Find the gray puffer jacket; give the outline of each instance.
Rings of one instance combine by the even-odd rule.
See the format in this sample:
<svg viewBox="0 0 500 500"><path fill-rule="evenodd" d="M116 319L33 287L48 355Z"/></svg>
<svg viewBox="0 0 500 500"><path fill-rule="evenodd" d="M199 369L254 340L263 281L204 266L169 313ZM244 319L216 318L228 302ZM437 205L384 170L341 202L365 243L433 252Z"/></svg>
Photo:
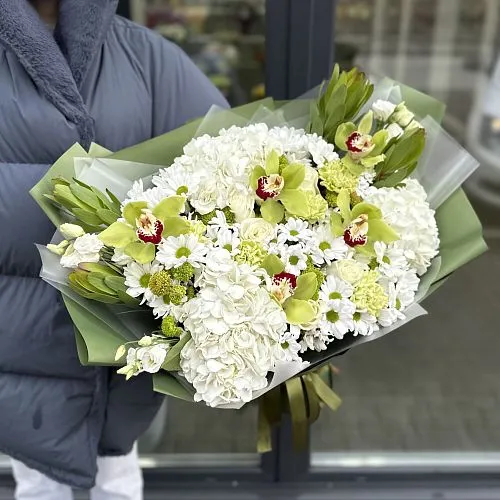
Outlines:
<svg viewBox="0 0 500 500"><path fill-rule="evenodd" d="M149 425L161 403L161 397L151 394L151 379L146 376L127 382L106 368L81 367L78 360L72 326L58 293L39 279L40 261L34 243L48 243L55 229L27 193L47 170L48 166L77 141L86 147L93 141L111 150L118 150L161 134L207 112L212 104L227 105L222 97L179 49L146 29L115 16L117 0L61 0L59 23L54 34L41 21L27 0L0 0L0 450L57 480L82 489L94 485L97 455L120 455L128 452L137 438Z"/></svg>

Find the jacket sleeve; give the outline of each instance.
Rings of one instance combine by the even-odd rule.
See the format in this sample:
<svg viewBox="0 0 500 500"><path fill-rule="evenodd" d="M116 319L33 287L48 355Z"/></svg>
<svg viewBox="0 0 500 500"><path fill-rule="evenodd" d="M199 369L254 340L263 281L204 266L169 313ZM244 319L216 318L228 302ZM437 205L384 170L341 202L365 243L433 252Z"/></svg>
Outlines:
<svg viewBox="0 0 500 500"><path fill-rule="evenodd" d="M228 103L222 95L184 52L175 45L162 38L158 38L154 40L153 57L153 109L154 121L153 130L155 136L164 133L181 126L191 120L205 115L213 105L228 108Z"/></svg>

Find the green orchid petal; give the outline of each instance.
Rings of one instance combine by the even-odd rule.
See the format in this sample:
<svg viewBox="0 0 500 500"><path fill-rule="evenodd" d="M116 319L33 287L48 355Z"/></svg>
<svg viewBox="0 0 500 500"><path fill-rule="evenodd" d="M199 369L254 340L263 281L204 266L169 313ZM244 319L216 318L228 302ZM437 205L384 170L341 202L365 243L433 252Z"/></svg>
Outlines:
<svg viewBox="0 0 500 500"><path fill-rule="evenodd" d="M307 197L305 193L297 189L292 189L288 190L284 190L280 193L279 200L283 204L285 208L291 215L299 217L307 217L309 211L307 205Z"/></svg>
<svg viewBox="0 0 500 500"><path fill-rule="evenodd" d="M290 324L298 325L310 322L315 318L315 310L309 302L305 300L301 300L290 298L286 301L284 309L286 314L287 320Z"/></svg>
<svg viewBox="0 0 500 500"><path fill-rule="evenodd" d="M366 214L368 217L370 222L377 219L382 219L382 213L380 209L374 205L363 202L356 205L352 210L352 218L354 219L358 217L362 214Z"/></svg>
<svg viewBox="0 0 500 500"><path fill-rule="evenodd" d="M132 226L136 226L136 221L141 215L143 209L147 208L147 202L143 201L138 201L134 202L131 202L126 205L123 210L123 216L128 223Z"/></svg>
<svg viewBox="0 0 500 500"><path fill-rule="evenodd" d="M339 149L343 151L347 151L346 141L351 134L357 130L356 126L353 122L348 122L340 125L337 130L335 136L335 144Z"/></svg>
<svg viewBox="0 0 500 500"><path fill-rule="evenodd" d="M250 187L254 190L256 190L258 186L258 179L262 177L266 176L266 172L264 168L260 166L256 166L250 175L249 183L250 181Z"/></svg>
<svg viewBox="0 0 500 500"><path fill-rule="evenodd" d="M305 176L305 166L301 164L292 164L285 167L282 172L282 176L284 180L286 190L287 189L295 189L299 187L303 183Z"/></svg>
<svg viewBox="0 0 500 500"><path fill-rule="evenodd" d="M267 221L274 224L277 224L282 221L284 216L285 212L283 205L277 201L269 199L264 201L260 208L262 217Z"/></svg>
<svg viewBox="0 0 500 500"><path fill-rule="evenodd" d="M155 245L151 243L138 242L134 242L127 245L124 249L124 253L133 259L137 262L141 264L149 264L154 260L155 256Z"/></svg>
<svg viewBox="0 0 500 500"><path fill-rule="evenodd" d="M135 230L128 225L122 222L115 222L99 234L98 238L107 246L115 248L123 248L138 239Z"/></svg>
<svg viewBox="0 0 500 500"><path fill-rule="evenodd" d="M175 217L184 210L186 198L182 196L171 196L162 200L152 211L153 215L162 221L169 217Z"/></svg>
<svg viewBox="0 0 500 500"><path fill-rule="evenodd" d="M379 154L381 155L367 157L360 160L361 165L367 169L370 169L374 167L385 160L385 155L383 154Z"/></svg>
<svg viewBox="0 0 500 500"><path fill-rule="evenodd" d="M163 237L173 236L177 237L183 234L188 234L191 230L191 223L186 219L182 217L179 216L175 217L168 217L163 220L164 228L163 233Z"/></svg>
<svg viewBox="0 0 500 500"><path fill-rule="evenodd" d="M313 271L302 275L297 278L297 286L295 290L293 295L294 299L307 300L311 299L317 291L318 287L318 283L316 275Z"/></svg>
<svg viewBox="0 0 500 500"><path fill-rule="evenodd" d="M356 176L359 176L366 171L366 169L363 164L352 159L350 156L346 155L342 160L343 165L348 169L350 173Z"/></svg>
<svg viewBox="0 0 500 500"><path fill-rule="evenodd" d="M277 152L273 150L267 157L266 160L266 174L268 175L275 174L279 174L279 156Z"/></svg>
<svg viewBox="0 0 500 500"><path fill-rule="evenodd" d="M345 223L349 223L352 219L351 212L351 197L349 191L346 189L342 189L339 193L337 199L337 206L339 207L341 215Z"/></svg>
<svg viewBox="0 0 500 500"><path fill-rule="evenodd" d="M266 270L269 276L273 276L280 273L284 270L285 266L283 262L275 254L270 254L264 258L263 262L261 267Z"/></svg>
<svg viewBox="0 0 500 500"><path fill-rule="evenodd" d="M374 134L372 140L375 147L371 152L371 156L377 156L381 154L384 150L388 144L389 138L387 130L380 130Z"/></svg>
<svg viewBox="0 0 500 500"><path fill-rule="evenodd" d="M330 216L330 227L332 234L336 237L343 235L345 230L340 213L336 212L332 212Z"/></svg>
<svg viewBox="0 0 500 500"><path fill-rule="evenodd" d="M363 134L370 134L372 129L373 123L373 111L370 110L369 112L364 115L360 122L358 127L358 131Z"/></svg>
<svg viewBox="0 0 500 500"><path fill-rule="evenodd" d="M368 239L372 241L381 241L385 243L390 243L399 240L399 236L397 234L388 224L381 220L377 219L375 220L370 220L368 224Z"/></svg>

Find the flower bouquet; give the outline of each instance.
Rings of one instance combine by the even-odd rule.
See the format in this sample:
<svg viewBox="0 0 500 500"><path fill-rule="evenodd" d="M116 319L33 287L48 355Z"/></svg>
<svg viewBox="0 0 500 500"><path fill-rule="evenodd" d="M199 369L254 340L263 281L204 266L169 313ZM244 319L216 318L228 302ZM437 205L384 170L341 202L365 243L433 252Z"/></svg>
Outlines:
<svg viewBox="0 0 500 500"><path fill-rule="evenodd" d="M57 161L31 193L58 228L51 244L39 247L43 262L41 277L61 291L75 326L78 351L82 363L115 366L126 378L152 372L155 391L220 408L237 408L262 396L268 424L284 390L294 418L304 424L318 416L321 401L334 408L338 402L316 370L341 352L389 333L425 312L419 303L453 272L485 250L480 224L460 186L478 163L439 127L445 108L433 99L385 78L374 85L357 69L342 74L337 67L329 83L311 96L281 104L269 99L229 111L213 109L207 116L170 133L113 155L95 144L88 153L76 145Z"/></svg>

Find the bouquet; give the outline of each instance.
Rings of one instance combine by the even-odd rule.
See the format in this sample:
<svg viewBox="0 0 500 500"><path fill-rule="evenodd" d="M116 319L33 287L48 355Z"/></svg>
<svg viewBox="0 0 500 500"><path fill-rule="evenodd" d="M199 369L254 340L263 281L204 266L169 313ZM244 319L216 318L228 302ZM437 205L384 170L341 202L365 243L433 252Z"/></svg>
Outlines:
<svg viewBox="0 0 500 500"><path fill-rule="evenodd" d="M431 98L387 79L374 84L357 69L342 74L337 67L329 83L311 96L284 104L266 100L229 111L213 110L205 117L163 136L113 155L95 144L88 153L76 145L57 162L31 193L59 228L50 246L39 247L43 261L42 277L61 291L75 325L77 346L82 364L118 365L118 373L130 378L145 372L154 374L154 391L220 408L237 408L262 396L269 402L271 391L284 383L291 408L304 421L316 414L320 401L335 407L337 402L316 369L348 349L391 332L425 312L419 303L454 271L485 250L479 223L460 186L478 163L439 127L444 107Z"/></svg>

